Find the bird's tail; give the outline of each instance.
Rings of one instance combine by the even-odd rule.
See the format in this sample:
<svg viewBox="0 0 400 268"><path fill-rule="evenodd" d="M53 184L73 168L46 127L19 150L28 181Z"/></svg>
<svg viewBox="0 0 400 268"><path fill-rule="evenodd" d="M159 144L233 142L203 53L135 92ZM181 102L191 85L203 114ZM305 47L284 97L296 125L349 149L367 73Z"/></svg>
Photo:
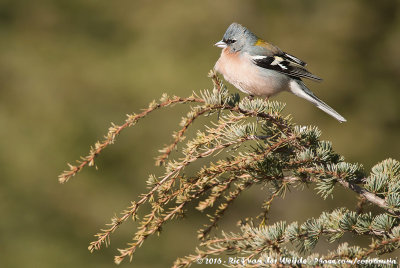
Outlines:
<svg viewBox="0 0 400 268"><path fill-rule="evenodd" d="M298 80L292 80L290 83L290 90L293 94L297 96L305 99L309 101L315 105L320 109L322 110L336 119L340 122L346 122L347 120L339 114L332 108L321 100L309 90L303 82Z"/></svg>

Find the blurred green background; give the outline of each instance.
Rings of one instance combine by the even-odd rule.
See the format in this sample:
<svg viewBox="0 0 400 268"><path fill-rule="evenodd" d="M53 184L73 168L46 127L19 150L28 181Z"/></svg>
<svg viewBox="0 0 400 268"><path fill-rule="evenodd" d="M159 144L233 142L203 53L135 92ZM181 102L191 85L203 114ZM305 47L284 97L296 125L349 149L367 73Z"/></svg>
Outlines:
<svg viewBox="0 0 400 268"><path fill-rule="evenodd" d="M120 123L125 120L125 114L139 111L164 92L184 96L212 86L207 74L219 56L220 50L212 45L220 40L227 26L234 21L241 23L263 38L306 61L310 71L324 78L323 83L307 83L312 90L347 119L342 125L306 101L285 93L275 98L287 103L286 113L291 113L297 123L317 125L323 132L323 138L332 141L336 150L350 161L363 163L368 171L377 162L389 157L400 159L400 1L315 1L265 1L247 0L168 1L40 0L0 0L0 11L0 149L1 186L0 191L0 267L113 267L113 255L131 239L136 224L126 222L112 237L111 246L91 255L86 249L94 234L145 190L147 174L161 172L152 166L158 149L171 140L170 132L178 128L181 114L189 108L176 106L150 116L118 137L116 144L107 148L98 159L99 170L90 167L64 185L58 184L57 175L71 162L88 152L89 146L104 135L111 122ZM136 254L132 264L126 261L120 267L168 267L177 257L192 253L197 242L195 230L206 222L205 214L190 212L188 218L167 225L160 237L150 238ZM303 220L311 216L318 216L322 210L346 205L353 209L356 202L353 194L338 187L335 199L322 200L312 189L301 192L294 191L273 206L271 220ZM222 225L235 230L234 223L241 218L257 215L265 193L254 190L241 197ZM323 242L318 248L322 253L333 246ZM349 237L343 240L358 244Z"/></svg>

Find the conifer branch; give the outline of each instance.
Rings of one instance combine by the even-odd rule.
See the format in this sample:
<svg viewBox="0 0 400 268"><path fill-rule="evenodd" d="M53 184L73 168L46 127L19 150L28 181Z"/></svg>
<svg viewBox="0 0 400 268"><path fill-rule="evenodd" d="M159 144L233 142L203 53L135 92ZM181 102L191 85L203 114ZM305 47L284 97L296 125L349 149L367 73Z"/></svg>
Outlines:
<svg viewBox="0 0 400 268"><path fill-rule="evenodd" d="M110 127L108 132L105 136L105 138L101 143L100 141L96 142L94 146L91 147L88 155L84 157L81 157L81 160L77 160L78 165L74 166L75 165L68 164L69 170L64 171L59 177L59 182L63 183L67 182L70 178L74 176L83 169L86 165L90 166L94 166L94 160L101 152L104 149L109 145L115 143L115 138L119 135L121 131L136 124L139 120L146 116L150 113L157 109L169 106L174 104L181 103L185 103L196 102L201 103L205 101L193 96L187 98L183 98L175 96L173 98L169 98L167 95L163 95L161 104L154 101L150 103L148 108L141 113L137 114L128 115L125 123L119 126L114 124Z"/></svg>
<svg viewBox="0 0 400 268"><path fill-rule="evenodd" d="M147 181L148 191L141 195L117 216L113 216L110 223L95 236L96 240L90 243L88 250L92 252L110 244L110 235L129 218L139 221L133 238L114 260L119 263L128 257L132 260L133 255L148 237L160 232L167 222L184 216L189 206L197 204L196 210L206 211L210 222L197 232L201 241L195 253L176 260L173 267L188 267L198 259L213 255L236 254L244 256L245 263L229 264L229 267L264 267L245 262L255 258L262 260L272 257L299 258L300 254L309 252L308 261L319 257L352 259L358 257L366 257L374 253L383 254L400 249L400 162L392 159L385 160L373 167L368 176L361 165L345 162L344 157L334 152L331 142L320 140L321 132L315 127L296 126L290 116L282 116L283 104L276 102L257 99L240 99L237 94L231 95L214 72L210 72L214 88L186 98L163 96L159 103L153 102L140 114L128 115L125 123L119 126L113 124L103 141L96 143L87 156L59 176L60 183L66 182L86 166L94 166L94 159L107 147L114 142L121 131L135 124L154 110L177 104L192 103L193 107L182 120L180 130L173 134L173 142L161 150L156 164L163 164L164 174L158 177L150 175ZM325 198L333 195L334 188L337 183L351 190L362 200L383 209L382 213L362 213L361 204L355 212L344 208L337 208L330 212L322 212L318 218L309 218L302 224L279 221L267 225L271 205L278 196L284 198L287 190L297 186L316 185L316 193ZM212 234L230 206L248 189L256 186L273 190L261 206L263 211L259 217L243 220L237 233L222 233L222 239ZM331 243L337 242L346 232L359 236L365 236L371 239L370 248L352 247L343 242L335 251L322 255L311 253L321 238L325 238ZM182 145L187 131L196 119L211 113L218 113L218 119L209 126L198 127L196 136ZM208 164L193 172L186 168L201 159L206 159ZM172 159L171 152L177 148L182 156ZM230 154L227 158L220 158L221 151ZM139 209L145 210L142 217L138 213ZM281 263L277 267L287 266Z"/></svg>
<svg viewBox="0 0 400 268"><path fill-rule="evenodd" d="M363 188L357 185L357 184L342 180L339 180L339 183L343 186L357 193L364 198L370 202L382 208L397 217L400 217L400 211L395 211L388 206L387 202L383 199L374 194L369 192Z"/></svg>
<svg viewBox="0 0 400 268"><path fill-rule="evenodd" d="M397 247L400 247L399 242L400 244L400 236L396 237L389 239L382 240L378 242L374 242L370 245L370 249L369 250L364 252L359 255L359 258L364 258L384 248L384 247L389 245L398 244Z"/></svg>
<svg viewBox="0 0 400 268"><path fill-rule="evenodd" d="M224 198L227 200L221 204L215 212L214 215L209 215L211 223L204 229L199 231L198 239L204 240L209 233L210 233L212 229L216 227L218 222L223 216L229 207L234 201L245 189L250 187L254 182L249 181L245 181L245 182L238 185L234 191L230 192L228 196Z"/></svg>
<svg viewBox="0 0 400 268"><path fill-rule="evenodd" d="M186 119L183 126L181 130L180 130L175 134L174 135L175 139L174 139L173 143L165 147L165 148L159 151L163 153L163 154L157 157L156 161L156 165L158 166L162 165L176 146L183 138L184 133L185 133L188 128L195 120L195 119L204 114L211 111L213 107L204 107L206 108L201 108L196 111L195 111L187 118Z"/></svg>
<svg viewBox="0 0 400 268"><path fill-rule="evenodd" d="M370 202L382 208L395 216L400 217L400 211L396 211L389 207L389 206L385 200L372 193L352 182L347 180L343 179L347 174L342 174L335 172L317 169L306 168L306 169L300 167L299 172L312 174L325 175L331 176L337 179L337 180L342 186L351 190L355 192ZM360 179L359 177L357 181L364 181L367 179L365 178ZM315 182L318 180L314 180Z"/></svg>

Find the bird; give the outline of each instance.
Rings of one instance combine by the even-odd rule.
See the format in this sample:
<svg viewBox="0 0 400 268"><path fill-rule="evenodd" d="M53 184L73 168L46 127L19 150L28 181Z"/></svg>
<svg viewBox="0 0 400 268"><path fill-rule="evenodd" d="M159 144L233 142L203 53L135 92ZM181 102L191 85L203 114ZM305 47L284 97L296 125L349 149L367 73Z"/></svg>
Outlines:
<svg viewBox="0 0 400 268"><path fill-rule="evenodd" d="M224 79L241 91L249 95L251 99L255 96L263 97L267 100L271 97L283 91L288 91L299 97L303 98L312 103L320 109L336 119L340 122L346 122L347 120L315 95L305 84L301 79L308 79L318 82L322 81L321 78L311 73L305 68L306 62L290 54L283 51L278 47L258 37L248 29L240 24L233 22L227 29L222 40L214 45L222 49L221 54L214 67L215 71L223 75Z"/></svg>

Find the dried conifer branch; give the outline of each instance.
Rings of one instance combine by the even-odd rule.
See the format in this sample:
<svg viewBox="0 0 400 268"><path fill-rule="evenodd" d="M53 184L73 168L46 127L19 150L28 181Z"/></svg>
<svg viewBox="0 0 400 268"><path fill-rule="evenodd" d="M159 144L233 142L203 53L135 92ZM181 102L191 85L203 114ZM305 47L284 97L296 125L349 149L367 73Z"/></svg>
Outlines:
<svg viewBox="0 0 400 268"><path fill-rule="evenodd" d="M182 139L184 134L188 128L195 120L195 119L204 114L211 111L213 107L204 107L206 108L201 108L193 113L190 117L188 117L183 126L181 130L180 130L175 134L173 135L175 139L174 139L173 143L165 147L165 148L159 151L163 153L163 154L157 157L156 161L156 165L159 166L163 164L168 157L172 151L181 140Z"/></svg>
<svg viewBox="0 0 400 268"><path fill-rule="evenodd" d="M256 218L260 218L262 219L262 223L260 224L266 224L268 217L268 215L272 201L278 196L280 195L282 191L286 188L288 184L292 183L294 182L293 178L292 180L285 179L287 180L282 180L281 186L273 192L268 200L264 202L262 206L263 210L263 212Z"/></svg>
<svg viewBox="0 0 400 268"><path fill-rule="evenodd" d="M143 218L145 219L142 223L135 235L134 239L137 242L129 243L128 245L129 247L120 251L121 255L115 257L115 262L120 263L128 255L131 259L137 247L141 246L146 238L150 235L160 230L161 226L168 220L173 218L177 213L181 212L184 207L193 199L198 197L211 188L215 187L219 183L215 183L204 187L199 191L191 196L190 198L186 198L183 202L181 202L175 207L171 209L169 214L160 214L161 209L157 209L161 206L167 204L170 200L179 196L182 192L186 191L194 185L188 184L178 190L167 197L162 198L158 200L154 206L153 204L153 210L147 215ZM159 217L164 217L161 221Z"/></svg>
<svg viewBox="0 0 400 268"><path fill-rule="evenodd" d="M232 183L239 178L233 175L229 179L219 183L216 186L211 189L211 194L204 200L199 202L198 206L196 208L197 210L202 211L209 207L212 207L216 201L220 198L222 198L224 192L229 189Z"/></svg>
<svg viewBox="0 0 400 268"><path fill-rule="evenodd" d="M182 160L181 164L169 171L161 180L156 183L154 187L137 202L132 202L132 205L122 212L122 216L113 218L111 223L109 224L110 228L101 230L102 232L95 235L97 238L97 240L90 243L89 248L90 251L96 250L100 249L102 243L108 244L109 237L118 227L121 224L129 218L135 216L139 207L146 202L147 202L160 187L171 178L176 178L180 171L192 162L200 158L203 158L209 156L215 152L232 145L238 143L243 142L247 140L252 140L257 137L249 136L247 137L243 137L238 140L229 142L224 144L221 144L202 153L197 156L190 156L189 159Z"/></svg>
<svg viewBox="0 0 400 268"><path fill-rule="evenodd" d="M148 235L152 234L160 228L163 223L171 217L171 215L165 217L163 221L157 222L156 227L152 227L150 231L147 232L148 226L154 218L156 214L152 214L148 216L147 221L143 225L144 229L139 229L138 233L139 237L135 237L136 243L131 243L129 247L120 251L121 254L115 258L116 263L119 263L127 256L133 257L132 256L137 247L141 245L147 237ZM229 142L224 144L220 144L215 147L204 152L200 154L197 158L195 157L188 160L184 160L179 166L174 169L157 184L160 185L170 178L174 174L178 174L178 172L191 162L195 161L195 159L206 157L210 155L214 152L226 147L230 146L235 143L242 142L249 140L255 139L255 136L250 136L244 137L238 140ZM290 142L297 137L289 137L284 139L280 140L275 144L271 145L262 155L256 155L251 158L254 160L261 159L263 155L267 154L283 145L285 143ZM181 203L177 208L172 211L175 213L183 208L186 203ZM217 173L222 173L227 170L219 169ZM204 190L199 192L196 196L203 194ZM129 211L129 215L132 215L131 211ZM147 235L142 235L141 233L145 233ZM240 190L238 194L241 192Z"/></svg>
<svg viewBox="0 0 400 268"><path fill-rule="evenodd" d="M131 258L137 247L141 245L148 236L156 232L164 223L166 221L173 217L177 212L182 210L185 205L194 198L196 198L209 189L207 188L202 188L204 189L198 192L192 197L187 200L179 205L175 208L170 213L165 216L163 220L155 221L155 212L148 215L136 234L134 239L137 242L130 243L128 247L124 249L120 250L120 255L115 258L115 263L120 263L124 258L128 256ZM215 147L201 153L197 156L189 157L191 159L186 159L179 165L171 170L157 185L159 186L166 182L169 178L174 177L185 167L197 159L202 158L209 156L215 152L230 146L234 144L243 142L248 140L259 139L254 136L245 136L233 141L228 142L224 144L219 144L215 146ZM266 151L267 153L274 149L278 148L285 142L293 140L296 137L290 137L282 140L270 147L270 149ZM122 217L126 219L134 214L130 211ZM154 187L150 193L145 196L146 197L151 195L159 188ZM91 242L97 245L99 241L95 241ZM240 194L241 190L237 193ZM127 218L126 215L130 215ZM104 235L100 236L104 238ZM144 199L142 197L141 201ZM135 209L138 207L136 205ZM114 229L119 225L119 223ZM153 224L155 226L150 226ZM110 233L108 231L108 236Z"/></svg>
<svg viewBox="0 0 400 268"><path fill-rule="evenodd" d="M156 165L158 166L164 163L172 151L177 145L181 141L183 140L183 136L186 131L191 124L199 117L204 114L209 113L214 110L222 109L225 107L222 105L213 105L215 106L199 107L195 107L192 111L188 113L187 117L184 117L181 124L184 126L179 131L173 135L175 139L172 143L163 149L159 151L163 153L163 154L157 157L156 161ZM242 115L236 116L231 113L231 118L228 118L227 122L221 123L215 131L217 133L228 125L246 118Z"/></svg>
<svg viewBox="0 0 400 268"><path fill-rule="evenodd" d="M197 98L193 96L187 98L183 98L175 96L171 99L168 96L164 95L162 99L165 98L165 100L160 103L152 102L147 109L145 109L142 113L138 114L127 115L127 118L124 124L119 126L114 124L110 127L108 132L102 142L96 142L94 146L90 150L89 154L85 157L82 157L82 161L77 161L78 165L76 166L68 164L70 169L63 172L59 177L59 182L63 183L67 181L72 177L78 173L83 168L87 165L93 166L95 157L100 154L102 150L106 148L108 145L113 144L117 135L124 129L132 126L136 124L139 120L147 115L153 111L157 109L169 106L174 104L181 103L187 103L194 102L203 103L204 100Z"/></svg>
<svg viewBox="0 0 400 268"><path fill-rule="evenodd" d="M199 253L195 255L191 255L184 258L180 258L175 261L172 267L173 268L189 267L189 266L197 261L197 260L202 259L208 256L217 255L217 256L222 253L226 252L230 252L228 251L233 249L231 248L212 248L205 252L201 252L197 250L195 250Z"/></svg>
<svg viewBox="0 0 400 268"><path fill-rule="evenodd" d="M214 215L208 215L210 219L210 224L205 226L205 228L201 230L199 230L199 234L198 237L200 240L204 240L211 231L211 230L217 226L218 222L223 216L229 207L235 200L245 189L250 187L251 185L255 183L255 181L246 181L244 182L239 184L234 191L230 192L229 195L225 197L226 201L219 205L217 209L214 213Z"/></svg>
<svg viewBox="0 0 400 268"><path fill-rule="evenodd" d="M188 103L193 102L204 103L207 101L201 98L192 96L187 98L176 97L176 96L171 99L167 96L163 96L161 99L168 98L161 103L152 102L147 109L145 109L142 113L138 114L129 115L124 124L120 126L112 124L105 138L102 142L96 142L93 148L92 146L89 153L86 157L81 157L82 160L77 160L78 165L76 166L69 164L68 165L70 169L63 172L59 177L59 182L62 183L66 182L72 177L82 170L86 165L93 166L94 164L94 160L101 152L104 149L109 145L114 143L117 135L124 129L134 125L142 118L154 110L172 105L178 103ZM283 123L282 120L264 112L249 111L239 107L226 104L216 105L213 107L209 107L205 110L221 109L239 113L248 116L260 117L269 120L283 129L288 128L288 126ZM171 151L176 145L171 145ZM185 128L180 135L182 135L186 130ZM161 162L165 160L164 155Z"/></svg>
<svg viewBox="0 0 400 268"><path fill-rule="evenodd" d="M121 255L115 256L114 261L118 264L124 260L124 258L129 256L131 260L134 253L138 247L140 247L146 238L151 235L160 230L161 226L167 221L175 216L179 212L192 200L197 198L206 191L209 189L204 187L204 189L189 197L189 199L181 203L177 207L171 209L170 212L166 214L161 218L156 221L155 222L154 226L149 227L147 222L144 229L139 229L134 238L135 242L129 243L127 248L123 249L118 249Z"/></svg>

